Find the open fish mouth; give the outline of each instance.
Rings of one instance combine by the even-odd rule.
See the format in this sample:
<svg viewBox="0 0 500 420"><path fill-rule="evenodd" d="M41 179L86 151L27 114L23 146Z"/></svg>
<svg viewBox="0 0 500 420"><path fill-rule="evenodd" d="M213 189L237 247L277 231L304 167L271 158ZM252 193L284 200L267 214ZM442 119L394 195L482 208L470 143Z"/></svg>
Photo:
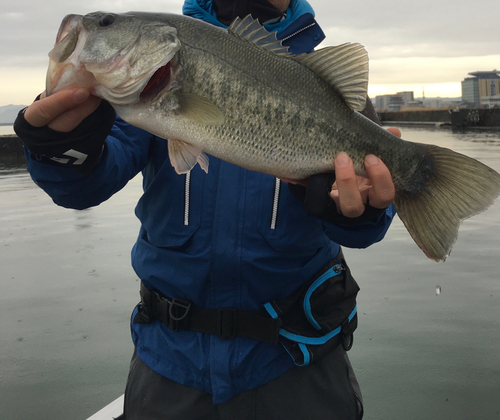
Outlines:
<svg viewBox="0 0 500 420"><path fill-rule="evenodd" d="M77 86L82 86L84 79L80 77L76 77L76 74L70 74L66 71L68 66L78 67L78 63L74 60L75 52L78 48L81 50L86 38L86 33L82 34L82 26L83 16L79 15L69 15L64 18L57 35L55 46L49 53L50 62L46 78L46 90L47 96L66 87Z"/></svg>
<svg viewBox="0 0 500 420"><path fill-rule="evenodd" d="M56 46L58 46L57 51L58 57L53 57L59 62L63 62L73 53L77 45L80 33L82 28L83 16L73 14L65 17L62 22L56 37ZM64 39L64 45L60 44Z"/></svg>
<svg viewBox="0 0 500 420"><path fill-rule="evenodd" d="M166 87L168 86L171 80L171 69L172 65L170 61L168 63L162 66L153 74L144 88L140 94L140 99L147 99L156 96L160 92Z"/></svg>

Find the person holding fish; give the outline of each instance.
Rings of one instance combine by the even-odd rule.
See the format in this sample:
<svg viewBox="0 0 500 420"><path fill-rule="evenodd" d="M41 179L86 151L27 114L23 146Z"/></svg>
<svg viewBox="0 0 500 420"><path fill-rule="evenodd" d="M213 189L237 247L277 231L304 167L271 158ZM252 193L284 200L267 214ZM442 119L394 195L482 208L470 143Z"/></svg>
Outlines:
<svg viewBox="0 0 500 420"><path fill-rule="evenodd" d="M85 16L71 15L64 19L51 58L48 80L49 95L43 95L19 115L14 128L25 144L30 176L61 206L81 210L105 201L142 170L145 190L135 209L142 226L132 252L132 266L141 280L141 300L132 314L132 336L135 347L125 394L124 416L126 420L167 419L362 419L363 410L360 390L347 355L357 323L356 295L359 290L339 247L364 248L382 240L393 219L395 191L392 174L379 156L369 153L361 157L366 177L358 177L352 157L341 151L328 158L320 170L312 169L317 159L307 159L308 146L297 145L304 156L294 171L272 166L281 150L280 137L288 142L304 134L321 136L300 107L272 108L280 100L268 101L266 93L279 88L282 79L292 91L303 68L289 57L311 52L325 38L310 5L304 0L185 0L183 13L196 19L172 15L94 13ZM346 90L339 107L350 108L378 121L370 100ZM365 66L363 50L353 43L335 51ZM264 142L249 153L242 138L253 133ZM271 126L290 127L291 136L266 132L268 118ZM256 68L268 59L283 64L278 70ZM262 88L256 85L269 76L274 78ZM224 146L237 142L229 154ZM290 83L285 68L294 73ZM332 94L322 80L317 83ZM148 71L135 71L140 64ZM399 138L399 129L389 129ZM315 115L324 111L318 104ZM361 125L367 118L356 117ZM197 136L207 144L192 140ZM148 57L140 56L143 47Z"/></svg>

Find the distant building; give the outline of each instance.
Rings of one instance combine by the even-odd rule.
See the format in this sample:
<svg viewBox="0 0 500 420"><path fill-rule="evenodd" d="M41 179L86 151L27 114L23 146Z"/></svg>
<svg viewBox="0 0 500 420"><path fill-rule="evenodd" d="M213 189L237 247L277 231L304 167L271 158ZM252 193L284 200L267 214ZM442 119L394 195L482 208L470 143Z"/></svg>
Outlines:
<svg viewBox="0 0 500 420"><path fill-rule="evenodd" d="M406 104L410 102L414 101L414 92L412 91L406 91L402 92L398 92L397 91L396 96L403 97Z"/></svg>
<svg viewBox="0 0 500 420"><path fill-rule="evenodd" d="M422 101L417 100L413 100L411 101L407 101L404 107L406 109L420 109L424 107L424 105Z"/></svg>
<svg viewBox="0 0 500 420"><path fill-rule="evenodd" d="M491 71L478 71L469 73L470 76L462 81L462 98L464 102L472 104L478 107L483 106L482 97L490 97L500 95L500 73L496 70Z"/></svg>
<svg viewBox="0 0 500 420"><path fill-rule="evenodd" d="M426 107L436 109L444 108L445 106L443 99L439 98L431 98L433 99L428 99L426 102Z"/></svg>
<svg viewBox="0 0 500 420"><path fill-rule="evenodd" d="M405 109L419 109L423 108L431 110L442 109L450 109L459 107L462 102L462 98L433 97L429 98L421 97L423 98L415 98L415 100L411 102L406 105Z"/></svg>
<svg viewBox="0 0 500 420"><path fill-rule="evenodd" d="M401 107L414 100L414 91L410 92L399 92L393 95L384 95L376 96L375 101L375 109L380 112L381 111L395 112L400 111Z"/></svg>
<svg viewBox="0 0 500 420"><path fill-rule="evenodd" d="M462 98L426 98L424 97L415 99L413 90L404 92L400 92L392 95L383 95L377 96L371 100L377 112L393 112L413 110L420 110L424 108L433 109L449 109L459 107L462 103Z"/></svg>

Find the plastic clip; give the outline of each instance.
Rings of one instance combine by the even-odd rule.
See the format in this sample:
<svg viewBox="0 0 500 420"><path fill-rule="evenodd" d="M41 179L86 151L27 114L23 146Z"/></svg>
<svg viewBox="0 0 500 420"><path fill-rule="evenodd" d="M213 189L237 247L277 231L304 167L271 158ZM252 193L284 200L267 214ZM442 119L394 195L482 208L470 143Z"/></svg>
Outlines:
<svg viewBox="0 0 500 420"><path fill-rule="evenodd" d="M174 331L178 331L179 327L178 323L185 318L188 314L191 307L191 301L181 298L176 297L172 299L169 303L169 311L168 309L169 318L168 327Z"/></svg>

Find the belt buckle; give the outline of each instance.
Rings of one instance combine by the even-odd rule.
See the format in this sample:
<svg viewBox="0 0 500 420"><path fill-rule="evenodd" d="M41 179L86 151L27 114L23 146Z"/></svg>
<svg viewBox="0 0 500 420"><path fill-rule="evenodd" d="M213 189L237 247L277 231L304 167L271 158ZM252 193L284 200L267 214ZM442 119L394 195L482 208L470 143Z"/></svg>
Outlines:
<svg viewBox="0 0 500 420"><path fill-rule="evenodd" d="M186 318L188 314L192 304L189 300L181 298L175 297L169 303L168 317L169 321L168 326L172 330L177 332L179 329L179 321L180 321Z"/></svg>

